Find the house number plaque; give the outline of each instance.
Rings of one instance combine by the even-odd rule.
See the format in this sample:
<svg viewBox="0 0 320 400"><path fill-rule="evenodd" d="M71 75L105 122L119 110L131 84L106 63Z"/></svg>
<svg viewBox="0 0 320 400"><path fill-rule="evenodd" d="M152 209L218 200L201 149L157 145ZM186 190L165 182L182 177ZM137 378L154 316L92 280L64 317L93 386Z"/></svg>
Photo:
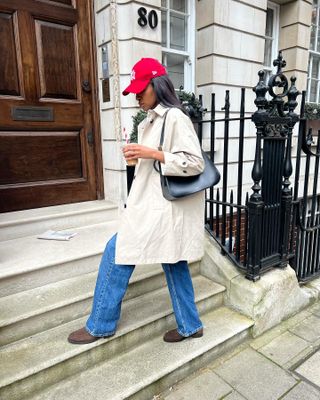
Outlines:
<svg viewBox="0 0 320 400"><path fill-rule="evenodd" d="M139 14L138 23L141 27L144 27L148 25L151 29L155 29L157 27L158 23L158 16L155 10L152 10L148 13L147 9L144 7L140 7L138 10L138 16Z"/></svg>

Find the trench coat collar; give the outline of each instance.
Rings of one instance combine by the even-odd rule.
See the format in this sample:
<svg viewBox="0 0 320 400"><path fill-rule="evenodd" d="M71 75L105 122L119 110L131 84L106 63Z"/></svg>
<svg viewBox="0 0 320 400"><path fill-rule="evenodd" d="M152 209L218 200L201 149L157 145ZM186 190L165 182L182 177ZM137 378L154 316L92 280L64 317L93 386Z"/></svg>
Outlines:
<svg viewBox="0 0 320 400"><path fill-rule="evenodd" d="M158 115L161 117L163 117L165 113L168 109L168 108L163 106L162 104L159 104L153 109L148 110L148 117L151 117L151 119Z"/></svg>

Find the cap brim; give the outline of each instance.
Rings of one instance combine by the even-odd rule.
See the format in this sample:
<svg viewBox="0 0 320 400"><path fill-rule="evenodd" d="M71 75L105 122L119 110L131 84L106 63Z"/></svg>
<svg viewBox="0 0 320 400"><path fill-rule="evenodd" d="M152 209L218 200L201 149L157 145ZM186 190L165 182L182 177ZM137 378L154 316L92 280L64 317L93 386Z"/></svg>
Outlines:
<svg viewBox="0 0 320 400"><path fill-rule="evenodd" d="M124 95L129 95L127 94L132 93L136 94L142 92L147 86L150 82L150 80L145 80L147 81L132 81L128 87L121 93Z"/></svg>

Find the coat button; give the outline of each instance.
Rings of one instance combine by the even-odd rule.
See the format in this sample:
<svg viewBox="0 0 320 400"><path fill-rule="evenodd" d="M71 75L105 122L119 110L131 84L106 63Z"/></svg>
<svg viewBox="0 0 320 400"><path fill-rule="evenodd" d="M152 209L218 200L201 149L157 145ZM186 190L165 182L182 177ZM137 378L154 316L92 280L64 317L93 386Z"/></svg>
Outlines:
<svg viewBox="0 0 320 400"><path fill-rule="evenodd" d="M187 171L185 170L183 170L183 173L187 173Z"/></svg>
<svg viewBox="0 0 320 400"><path fill-rule="evenodd" d="M184 166L188 165L187 164L185 161L181 164Z"/></svg>

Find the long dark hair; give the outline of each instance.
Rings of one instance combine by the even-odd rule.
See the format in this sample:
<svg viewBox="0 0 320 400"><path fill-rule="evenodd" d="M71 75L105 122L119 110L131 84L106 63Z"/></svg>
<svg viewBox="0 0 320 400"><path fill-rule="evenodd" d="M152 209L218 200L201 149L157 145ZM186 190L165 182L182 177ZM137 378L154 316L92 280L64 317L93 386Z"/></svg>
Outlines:
<svg viewBox="0 0 320 400"><path fill-rule="evenodd" d="M173 84L170 78L166 75L161 75L163 76L156 77L151 80L151 84L156 94L157 102L161 104L165 107L174 107L179 108L183 113L187 114L186 110L184 109L176 95Z"/></svg>

